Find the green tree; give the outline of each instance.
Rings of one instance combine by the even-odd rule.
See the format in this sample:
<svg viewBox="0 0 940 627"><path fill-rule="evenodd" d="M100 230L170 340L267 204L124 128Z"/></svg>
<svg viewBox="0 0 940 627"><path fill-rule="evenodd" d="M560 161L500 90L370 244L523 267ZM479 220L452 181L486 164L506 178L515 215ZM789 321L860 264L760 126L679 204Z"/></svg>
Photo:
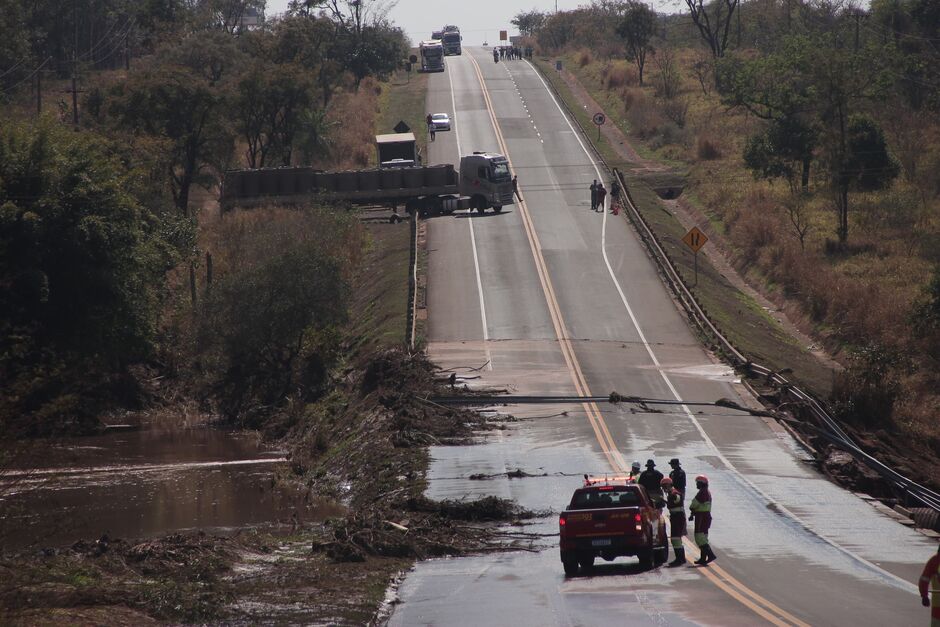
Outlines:
<svg viewBox="0 0 940 627"><path fill-rule="evenodd" d="M233 131L228 119L226 94L186 68L170 66L157 68L134 74L124 83L118 85L113 89L110 113L129 131L163 139L166 152L164 156L175 204L180 213L188 216L190 193L193 185L198 184L208 188L217 183L217 174L230 159L233 149Z"/></svg>
<svg viewBox="0 0 940 627"><path fill-rule="evenodd" d="M264 167L272 154L278 159L281 165L290 165L296 139L301 132L306 112L311 109L314 101L312 82L303 68L290 64L277 65L265 63L257 63L243 75L238 84L235 105L238 129L248 145L246 154L249 168Z"/></svg>
<svg viewBox="0 0 940 627"><path fill-rule="evenodd" d="M546 14L536 9L531 9L533 10L520 12L509 22L517 27L521 35L526 36L534 36L545 22Z"/></svg>
<svg viewBox="0 0 940 627"><path fill-rule="evenodd" d="M156 335L165 273L179 260L179 249L170 244L166 234L180 226L177 221L152 215L127 191L133 188L132 174L115 155L119 151L94 133L69 131L48 119L34 126L0 125L0 286L0 388L0 428L30 433L53 431L63 420L92 419L102 395L102 386L132 363L149 355Z"/></svg>
<svg viewBox="0 0 940 627"><path fill-rule="evenodd" d="M888 151L882 131L872 119L860 115L853 115L848 121L845 131L845 141L836 154L831 164L834 188L838 195L837 206L839 217L838 233L840 241L844 243L848 236L848 216L849 206L848 195L850 191L872 191L884 189L898 176L900 169L899 164Z"/></svg>
<svg viewBox="0 0 940 627"><path fill-rule="evenodd" d="M622 19L616 29L616 33L624 40L628 59L633 61L637 66L640 86L643 86L643 76L647 53L653 52L652 40L657 30L657 20L655 12L647 5L641 2L630 2L627 7Z"/></svg>
<svg viewBox="0 0 940 627"><path fill-rule="evenodd" d="M785 178L794 194L800 187L804 192L808 189L810 169L817 140L817 132L799 116L792 115L772 119L764 131L749 138L743 154L745 165L756 177L771 180L778 178Z"/></svg>

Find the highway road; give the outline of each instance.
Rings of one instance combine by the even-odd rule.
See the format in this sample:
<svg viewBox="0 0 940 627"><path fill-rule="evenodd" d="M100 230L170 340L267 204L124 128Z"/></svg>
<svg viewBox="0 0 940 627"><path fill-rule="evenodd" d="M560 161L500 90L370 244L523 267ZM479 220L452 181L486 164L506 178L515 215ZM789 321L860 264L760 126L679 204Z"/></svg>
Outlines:
<svg viewBox="0 0 940 627"><path fill-rule="evenodd" d="M665 472L668 459L679 456L689 476L708 474L714 501L711 543L720 560L706 569L692 566L641 571L633 558L599 563L592 575L564 578L555 538L547 535L538 550L422 562L403 581L391 625L608 625L612 624L795 625L918 625L930 620L914 588L922 565L936 550L936 543L894 521L861 498L833 485L808 463L808 455L773 421L722 408L676 405L657 410L589 405L509 408L520 419L479 446L433 448L429 495L435 498L469 498L490 494L510 498L531 509L562 511L582 473L615 472L652 457ZM625 217L590 210L588 185L602 174L535 69L525 61L494 62L488 49L465 49L462 57L447 57L447 72L431 76L427 110L452 112L454 131L438 133L429 151L430 163L456 163L459 155L482 149L507 154L525 201L484 215L462 213L428 219L428 352L439 365L458 369L483 366L473 385L505 387L524 394L623 394L690 402L729 398L747 406L755 404L728 367L718 362L697 343ZM471 473L504 473L517 467L539 477L469 481ZM527 532L556 533L556 514L525 527Z"/></svg>

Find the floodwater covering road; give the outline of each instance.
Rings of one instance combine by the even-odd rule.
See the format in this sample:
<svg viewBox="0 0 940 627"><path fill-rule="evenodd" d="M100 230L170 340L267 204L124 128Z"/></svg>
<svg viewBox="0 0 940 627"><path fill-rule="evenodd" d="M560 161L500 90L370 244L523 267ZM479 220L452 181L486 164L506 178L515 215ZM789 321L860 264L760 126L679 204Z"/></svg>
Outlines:
<svg viewBox="0 0 940 627"><path fill-rule="evenodd" d="M708 474L714 499L711 542L720 559L710 568L685 567L641 572L633 558L599 564L591 575L565 579L558 556L555 515L530 524L527 530L546 534L542 550L422 562L403 581L391 625L583 625L636 624L915 625L929 620L914 587L924 561L937 550L935 542L903 526L816 472L799 446L771 421L721 407L673 406L655 412L635 406L578 405L500 408L521 418L480 446L432 448L429 497L468 498L491 494L514 499L530 509L562 511L582 473L620 472L634 460L656 459L662 471L670 457L680 457L691 480L698 473ZM451 112L453 132L439 134L429 150L431 163L457 163L458 155L480 150L507 153L525 199L499 214L442 216L428 220L428 353L443 368L484 367L475 385L509 388L520 394L620 394L692 402L729 398L747 406L755 403L731 372L702 349L672 302L629 224L620 216L589 210L588 185L601 174L536 70L524 60L494 64L488 50L465 48L464 57L448 57L446 73L430 77L429 112ZM500 474L519 468L536 477L470 480L470 474Z"/></svg>
<svg viewBox="0 0 940 627"><path fill-rule="evenodd" d="M0 545L4 550L67 545L82 539L95 540L104 535L129 539L154 536L164 533L196 529L221 531L291 518L296 503L271 488L273 468L284 462L283 452L263 449L252 434L232 432L205 424L171 423L153 424L145 421L125 429L112 429L99 436L65 438L41 444L34 454L26 456L17 467L7 469L2 476L3 488L0 498Z"/></svg>

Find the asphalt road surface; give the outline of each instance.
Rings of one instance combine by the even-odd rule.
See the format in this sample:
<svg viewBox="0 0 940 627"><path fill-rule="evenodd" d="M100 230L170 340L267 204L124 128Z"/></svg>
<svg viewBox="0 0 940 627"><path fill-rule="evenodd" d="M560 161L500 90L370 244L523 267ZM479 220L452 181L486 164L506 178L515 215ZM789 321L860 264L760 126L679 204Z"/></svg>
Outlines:
<svg viewBox="0 0 940 627"><path fill-rule="evenodd" d="M503 407L520 419L479 446L433 448L429 495L435 498L471 498L491 494L514 499L528 508L555 511L522 529L547 535L536 550L420 563L401 585L391 625L609 625L613 624L800 625L918 625L930 621L914 587L923 564L936 550L936 543L901 525L859 497L832 484L807 464L807 454L771 421L723 408L675 405L653 410L605 405ZM427 110L452 113L454 131L438 132L429 154L430 163L457 163L460 155L483 149L508 155L525 201L480 215L461 212L428 220L428 274L429 354L442 367L453 368L472 385L506 387L523 394L623 394L693 403L728 398L746 405L755 405L730 369L714 360L696 341L624 217L590 210L588 186L601 174L535 69L525 60L494 62L488 49L464 49L464 56L447 58L447 72L431 76ZM714 501L711 543L720 559L708 568L689 566L641 571L634 557L599 563L592 575L565 578L557 550L557 512L563 510L582 473L616 472L651 457L665 473L671 457L680 457L693 489L695 474L708 474ZM474 473L498 474L518 468L538 477L469 481Z"/></svg>

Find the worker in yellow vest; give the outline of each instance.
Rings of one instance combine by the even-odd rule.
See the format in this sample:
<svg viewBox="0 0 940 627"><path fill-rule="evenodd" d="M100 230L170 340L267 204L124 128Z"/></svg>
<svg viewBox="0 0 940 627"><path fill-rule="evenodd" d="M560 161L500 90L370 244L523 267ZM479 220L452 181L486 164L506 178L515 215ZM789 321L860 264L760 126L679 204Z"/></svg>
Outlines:
<svg viewBox="0 0 940 627"><path fill-rule="evenodd" d="M922 599L922 604L926 607L931 605L931 627L940 627L940 545L938 545L938 553L928 560L919 581L919 589Z"/></svg>

